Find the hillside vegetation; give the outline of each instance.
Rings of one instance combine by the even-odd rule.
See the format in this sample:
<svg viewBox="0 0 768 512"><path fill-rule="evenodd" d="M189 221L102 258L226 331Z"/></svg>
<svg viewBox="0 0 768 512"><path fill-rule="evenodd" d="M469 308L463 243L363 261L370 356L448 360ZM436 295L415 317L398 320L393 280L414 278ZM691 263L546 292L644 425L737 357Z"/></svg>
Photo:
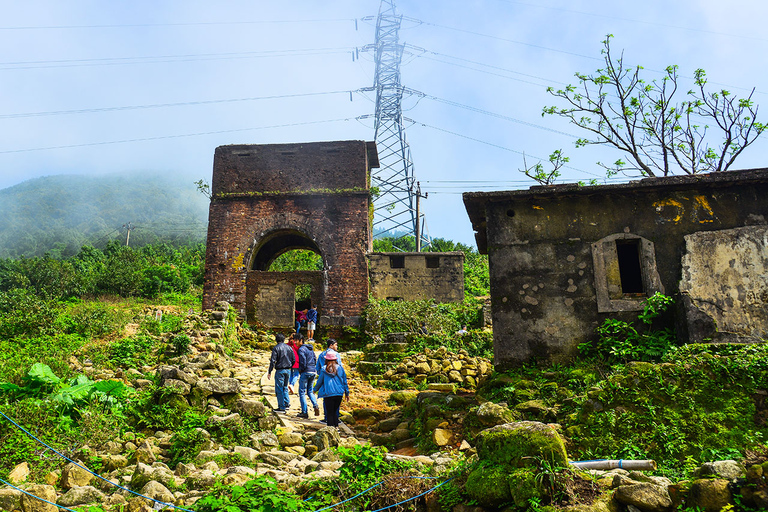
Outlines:
<svg viewBox="0 0 768 512"><path fill-rule="evenodd" d="M264 402L263 379L273 338L270 332L238 323L236 312L221 303L213 313L200 312L204 246L173 247L163 244L134 248L112 242L102 250L86 246L69 258L38 257L0 260L0 410L50 446L104 476L145 494L161 486L164 500L195 511L246 511L317 510L353 497L378 483L374 490L344 505L346 510L361 511L389 506L438 486L433 492L413 502L412 510L455 512L479 505L483 511L551 511L660 510L761 510L768 491L765 439L768 434L768 350L765 345L680 345L669 331L654 329L654 319L670 310L671 297L654 296L635 323L610 320L598 330L597 342L583 345L583 357L569 365L534 364L504 372L491 370L492 334L483 324L482 301L470 296L461 304L371 300L360 329L346 328L339 339L352 384L353 402L344 405L344 421L355 435L333 440L316 428L289 432ZM29 465L20 486L29 489L49 488L60 504L71 503L71 468L9 422L0 417L0 478L7 481ZM395 364L385 375L365 376L356 371L357 363L393 332L407 340L400 353L386 353ZM655 459L659 469L649 475L621 470L587 473L571 469L566 460L605 459ZM100 490L90 511L148 510L145 500L94 482ZM200 382L235 380L243 378L243 393L203 393ZM487 275L482 257L469 254L466 272ZM317 264L299 253L297 265ZM0 503L15 496L0 488ZM456 332L462 324L470 326L467 335Z"/></svg>
<svg viewBox="0 0 768 512"><path fill-rule="evenodd" d="M165 242L177 245L204 241L207 228L207 213L208 199L198 192L193 181L165 174L129 173L100 176L64 175L32 179L0 191L0 218L4 219L0 227L0 258L13 258L41 256L47 253L56 256L74 256L84 244L104 248L110 240L126 241L127 230L123 226L131 222L134 227L130 235L131 245L142 246L150 243Z"/></svg>

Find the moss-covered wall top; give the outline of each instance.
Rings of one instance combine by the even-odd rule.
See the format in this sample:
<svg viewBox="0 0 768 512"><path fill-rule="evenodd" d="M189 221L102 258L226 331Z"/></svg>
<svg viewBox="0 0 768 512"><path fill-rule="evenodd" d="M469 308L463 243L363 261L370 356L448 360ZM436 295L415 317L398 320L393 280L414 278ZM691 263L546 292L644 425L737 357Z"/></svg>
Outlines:
<svg viewBox="0 0 768 512"><path fill-rule="evenodd" d="M289 192L297 193L315 191L364 191L368 189L368 171L379 164L374 143L362 141L335 141L294 144L244 145L221 146L216 149L214 157L214 169L211 192L215 196L224 196L233 194Z"/></svg>

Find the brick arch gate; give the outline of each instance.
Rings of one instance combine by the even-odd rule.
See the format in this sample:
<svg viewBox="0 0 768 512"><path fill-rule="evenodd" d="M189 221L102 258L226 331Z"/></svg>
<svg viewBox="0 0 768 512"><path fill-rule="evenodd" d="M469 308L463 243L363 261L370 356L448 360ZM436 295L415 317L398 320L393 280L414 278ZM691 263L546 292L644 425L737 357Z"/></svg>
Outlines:
<svg viewBox="0 0 768 512"><path fill-rule="evenodd" d="M209 309L219 300L226 300L250 322L258 320L272 327L292 325L295 284L310 284L324 325L356 325L367 300L369 289L366 253L371 249L369 177L369 169L378 165L375 145L360 140L303 144L221 146L215 151L207 246L203 307ZM273 259L292 248L307 248L322 254L324 265L323 271L278 273L265 271ZM275 311L269 312L272 303Z"/></svg>

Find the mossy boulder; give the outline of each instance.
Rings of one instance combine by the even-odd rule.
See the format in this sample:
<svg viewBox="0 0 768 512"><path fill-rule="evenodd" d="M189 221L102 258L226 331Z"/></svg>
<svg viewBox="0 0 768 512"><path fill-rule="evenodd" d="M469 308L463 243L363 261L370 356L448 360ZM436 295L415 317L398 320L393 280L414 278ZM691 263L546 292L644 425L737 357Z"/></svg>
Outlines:
<svg viewBox="0 0 768 512"><path fill-rule="evenodd" d="M537 482L536 474L539 468L535 461L545 460L554 465L565 467L567 463L567 455L562 438L552 427L539 422L521 421L496 426L482 431L477 438L477 447L480 465L469 474L465 489L468 495L477 501L481 506L496 507L509 503L521 508L526 506L530 499L544 498L546 492Z"/></svg>
<svg viewBox="0 0 768 512"><path fill-rule="evenodd" d="M520 421L496 426L482 431L478 436L476 444L480 460L493 464L508 464L516 467L523 466L523 458L543 459L558 466L567 467L568 459L563 440L556 430L546 424L530 421Z"/></svg>

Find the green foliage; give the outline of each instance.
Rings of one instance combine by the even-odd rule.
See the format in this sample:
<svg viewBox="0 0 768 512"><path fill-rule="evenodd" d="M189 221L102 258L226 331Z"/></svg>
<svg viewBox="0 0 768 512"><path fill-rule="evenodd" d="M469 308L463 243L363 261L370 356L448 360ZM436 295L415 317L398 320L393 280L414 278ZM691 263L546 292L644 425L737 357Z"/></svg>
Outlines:
<svg viewBox="0 0 768 512"><path fill-rule="evenodd" d="M121 331L128 319L127 317L106 304L99 302L83 302L77 301L72 306L68 305L57 317L55 323L56 330L69 334L77 334L86 338L101 337Z"/></svg>
<svg viewBox="0 0 768 512"><path fill-rule="evenodd" d="M694 73L695 88L688 90L687 98L679 102L675 94L684 88L678 82L678 66L668 66L661 80L646 81L642 76L643 67L625 65L623 51L617 60L611 52L610 41L613 36L609 34L603 42L604 67L589 75L577 73L578 86L569 85L559 91L548 87L548 92L564 101L565 107L544 107L543 114L562 116L587 132L587 136L577 141L577 147L596 144L609 146L619 150L631 161L626 163L620 158L612 164L599 164L607 170L609 176L623 171L637 171L646 176L664 176L677 173L693 174L726 171L740 154L762 134L766 126L756 120L758 108L752 101L753 90L747 98L738 99L726 90L711 92L704 89L707 83L705 71L698 68Z"/></svg>
<svg viewBox="0 0 768 512"><path fill-rule="evenodd" d="M153 338L144 334L138 334L131 337L123 338L116 341L110 346L108 360L113 366L128 368L138 368L156 361L156 355L157 341Z"/></svg>
<svg viewBox="0 0 768 512"><path fill-rule="evenodd" d="M427 332L433 334L453 334L464 324L472 324L478 322L480 305L471 301L457 304L437 303L433 300L415 301L394 301L380 300L370 297L369 302L364 312L365 326L366 332L371 335L383 335L393 332L419 332L423 323L426 325Z"/></svg>
<svg viewBox="0 0 768 512"><path fill-rule="evenodd" d="M79 408L86 404L96 402L102 404L105 409L121 408L124 400L129 394L129 389L120 381L109 380L93 381L81 374L68 380L64 380L55 375L49 366L39 363L35 363L24 378L22 386L11 383L0 383L0 396L11 402L31 398L44 399L51 402L60 415L71 419L77 416Z"/></svg>
<svg viewBox="0 0 768 512"><path fill-rule="evenodd" d="M170 339L169 343L172 350L176 355L182 355L190 353L191 349L190 350L191 339L185 334L179 334Z"/></svg>
<svg viewBox="0 0 768 512"><path fill-rule="evenodd" d="M187 179L163 173L137 173L133 171L129 174L101 176L51 176L30 180L0 191L0 217L5 220L0 229L0 258L41 257L48 253L55 259L69 258L77 254L83 245L102 243L115 236L123 246L126 240L126 231L119 228L130 220L139 227L131 231L130 244L135 247L164 242L179 246L205 241L208 200L197 192L194 185Z"/></svg>
<svg viewBox="0 0 768 512"><path fill-rule="evenodd" d="M280 488L274 479L267 477L257 477L247 482L242 486L225 486L218 483L210 493L195 503L193 507L196 512L283 512L287 511L302 512L314 511L314 506L305 502L298 496Z"/></svg>
<svg viewBox="0 0 768 512"><path fill-rule="evenodd" d="M184 412L181 427L174 434L171 439L171 446L169 452L171 459L170 467L175 467L180 463L190 463L200 451L206 440L205 434L200 430L205 427L206 416L190 409Z"/></svg>
<svg viewBox="0 0 768 512"><path fill-rule="evenodd" d="M275 272L290 271L309 270L314 271L323 269L323 261L321 255L310 250L296 249L284 253L274 260L269 267L269 271L277 271Z"/></svg>
<svg viewBox="0 0 768 512"><path fill-rule="evenodd" d="M654 319L658 317L670 308L673 304L673 299L657 292L646 300L643 312L638 315L638 319L642 322L645 330L639 331L630 323L616 319L606 319L602 325L597 329L599 339L594 347L591 342L583 344L579 347L582 352L587 353L594 352L598 355L612 360L625 362L633 360L643 361L654 360L660 360L672 346L676 344L676 339L672 329L652 330L651 325Z"/></svg>
<svg viewBox="0 0 768 512"><path fill-rule="evenodd" d="M524 169L519 169L519 171L540 184L545 186L554 184L555 180L561 175L559 170L564 164L568 163L570 159L563 154L560 149L554 151L549 155L548 160L553 169L549 170L545 170L541 161L529 167L526 162L525 155L523 155Z"/></svg>
<svg viewBox="0 0 768 512"><path fill-rule="evenodd" d="M56 374L66 378L72 373L67 363L69 357L83 346L85 340L79 335L58 335L52 336L21 337L10 339L0 337L0 381L21 384L26 370L36 363L41 363L51 367Z"/></svg>
<svg viewBox="0 0 768 512"><path fill-rule="evenodd" d="M39 336L53 333L53 324L56 317L55 307L51 302L36 295L29 290L16 288L5 292L0 292L0 337L11 338L24 335L29 336Z"/></svg>

